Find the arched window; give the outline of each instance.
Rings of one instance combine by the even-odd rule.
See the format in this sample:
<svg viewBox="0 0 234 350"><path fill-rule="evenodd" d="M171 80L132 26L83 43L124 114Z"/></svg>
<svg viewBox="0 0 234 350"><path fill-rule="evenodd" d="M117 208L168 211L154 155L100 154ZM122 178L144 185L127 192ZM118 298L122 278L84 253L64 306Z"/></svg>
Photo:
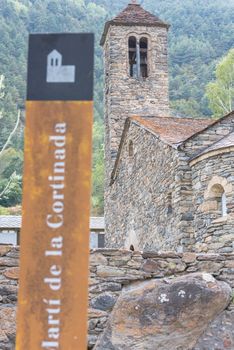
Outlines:
<svg viewBox="0 0 234 350"><path fill-rule="evenodd" d="M133 143L131 139L129 142L129 157L133 157L134 152L133 147Z"/></svg>
<svg viewBox="0 0 234 350"><path fill-rule="evenodd" d="M137 42L136 37L132 36L130 37L129 38L128 44L129 48L129 73L131 77L137 77Z"/></svg>
<svg viewBox="0 0 234 350"><path fill-rule="evenodd" d="M140 40L140 65L141 77L145 78L148 77L148 40L146 37L142 37Z"/></svg>
<svg viewBox="0 0 234 350"><path fill-rule="evenodd" d="M141 37L138 41L135 36L130 36L128 40L129 63L129 73L131 77L138 78L147 78L148 76L148 39L145 37Z"/></svg>
<svg viewBox="0 0 234 350"><path fill-rule="evenodd" d="M217 211L220 216L226 216L227 214L227 210L226 195L223 187L219 184L214 184L216 185L213 185L210 191L210 199L216 202L216 207Z"/></svg>

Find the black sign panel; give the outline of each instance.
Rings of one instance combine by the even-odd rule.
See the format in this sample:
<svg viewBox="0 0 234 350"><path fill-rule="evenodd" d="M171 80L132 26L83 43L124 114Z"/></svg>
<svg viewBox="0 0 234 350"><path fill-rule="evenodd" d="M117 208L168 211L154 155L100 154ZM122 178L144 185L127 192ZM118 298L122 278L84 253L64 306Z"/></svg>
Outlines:
<svg viewBox="0 0 234 350"><path fill-rule="evenodd" d="M67 34L31 34L29 38L28 81L27 100L61 100L88 101L93 99L93 77L94 43L94 34Z"/></svg>

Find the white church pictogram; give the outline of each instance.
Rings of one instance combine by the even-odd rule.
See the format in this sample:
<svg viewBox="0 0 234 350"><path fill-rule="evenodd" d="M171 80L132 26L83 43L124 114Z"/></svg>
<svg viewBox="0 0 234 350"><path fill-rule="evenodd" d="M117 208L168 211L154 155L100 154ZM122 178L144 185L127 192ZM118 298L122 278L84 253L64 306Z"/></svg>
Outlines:
<svg viewBox="0 0 234 350"><path fill-rule="evenodd" d="M54 50L48 54L47 59L47 77L46 79L47 83L74 83L75 81L75 66L69 65L62 65L62 55L56 50Z"/></svg>

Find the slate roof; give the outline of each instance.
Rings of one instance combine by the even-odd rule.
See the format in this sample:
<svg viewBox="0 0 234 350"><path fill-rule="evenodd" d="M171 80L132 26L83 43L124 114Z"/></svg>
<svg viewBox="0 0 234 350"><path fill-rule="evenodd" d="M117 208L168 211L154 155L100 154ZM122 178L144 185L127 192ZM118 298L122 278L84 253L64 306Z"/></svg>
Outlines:
<svg viewBox="0 0 234 350"><path fill-rule="evenodd" d="M169 25L161 20L155 15L154 15L142 8L139 4L135 4L131 3L121 12L114 18L110 21L106 22L103 34L101 40L100 44L103 45L110 25L125 25L132 26L136 25L151 26L159 26L167 28L169 28Z"/></svg>
<svg viewBox="0 0 234 350"><path fill-rule="evenodd" d="M134 116L127 118L125 124L120 143L117 156L113 170L111 176L110 185L112 185L117 175L117 170L121 155L126 135L127 135L130 125L132 122L144 129L148 130L150 132L167 144L168 144L174 148L177 148L180 144L196 135L212 125L218 122L218 120L208 119L183 118L168 116L160 116L162 117L154 116ZM229 115L227 115L220 119L224 119Z"/></svg>
<svg viewBox="0 0 234 350"><path fill-rule="evenodd" d="M142 126L157 135L161 139L170 145L175 146L183 142L195 134L201 131L205 128L212 124L213 120L209 119L180 118L176 117L143 117L135 116L130 118L134 122Z"/></svg>
<svg viewBox="0 0 234 350"><path fill-rule="evenodd" d="M16 230L21 228L22 219L21 216L12 216L8 215L10 216L0 216L0 230L6 229L7 230L11 230L9 229ZM90 220L90 230L104 231L105 227L104 217L91 217Z"/></svg>
<svg viewBox="0 0 234 350"><path fill-rule="evenodd" d="M132 122L144 129L147 130L164 142L174 148L176 148L183 143L193 138L198 134L203 132L210 127L221 122L230 116L234 115L234 111L233 111L218 119L207 119L184 118L168 116L133 116L126 119L125 124L120 143L117 156L111 176L110 185L113 184L116 178L118 165L120 160L124 142L130 126ZM226 136L203 151L204 153L220 148L226 148L234 145L234 131L232 133ZM190 160L197 158L200 154Z"/></svg>

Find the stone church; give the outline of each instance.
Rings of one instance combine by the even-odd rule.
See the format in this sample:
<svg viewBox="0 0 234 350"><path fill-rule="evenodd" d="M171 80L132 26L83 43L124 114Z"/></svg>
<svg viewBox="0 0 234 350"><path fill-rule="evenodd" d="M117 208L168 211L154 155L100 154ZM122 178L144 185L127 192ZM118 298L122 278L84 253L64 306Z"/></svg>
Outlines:
<svg viewBox="0 0 234 350"><path fill-rule="evenodd" d="M234 113L230 113L218 120L175 117L170 111L168 91L168 63L167 44L169 25L134 2L130 4L118 16L106 23L101 41L104 50L105 88L105 162L106 166L105 185L105 201L106 243L107 247L147 250L168 250L230 253L234 250Z"/></svg>

